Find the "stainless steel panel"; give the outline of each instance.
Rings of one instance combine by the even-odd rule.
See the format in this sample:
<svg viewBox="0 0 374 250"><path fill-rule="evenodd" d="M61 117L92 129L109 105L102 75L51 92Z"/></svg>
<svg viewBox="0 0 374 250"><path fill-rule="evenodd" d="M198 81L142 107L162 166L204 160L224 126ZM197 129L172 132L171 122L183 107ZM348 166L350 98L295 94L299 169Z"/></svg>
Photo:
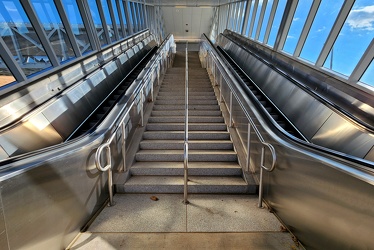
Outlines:
<svg viewBox="0 0 374 250"><path fill-rule="evenodd" d="M364 133L355 127L349 122L337 114L333 113L318 131L312 138L312 142L316 144L321 145L342 152L362 158L366 157L365 156L374 144L374 138Z"/></svg>
<svg viewBox="0 0 374 250"><path fill-rule="evenodd" d="M115 61L111 61L103 67L103 70L106 76L106 81L109 87L112 89L119 83L121 77L121 73L119 69L118 71L118 67Z"/></svg>
<svg viewBox="0 0 374 250"><path fill-rule="evenodd" d="M103 70L99 70L87 78L87 81L89 85L92 89L92 93L90 93L90 97L88 97L89 101L92 106L97 106L107 95L111 89L108 85L106 81L106 77L104 72ZM91 98L91 95L95 97Z"/></svg>
<svg viewBox="0 0 374 250"><path fill-rule="evenodd" d="M7 225L7 232L10 249L65 249L91 215L102 205L107 196L106 174L99 173L94 164L94 150L98 144L81 145L79 151L68 149L60 150L54 156L52 161L45 158L35 159L36 164L31 168L22 165L18 166L21 170L11 178L1 181L1 192Z"/></svg>
<svg viewBox="0 0 374 250"><path fill-rule="evenodd" d="M4 217L3 203L0 194L0 249L9 249L7 238L7 234L6 229Z"/></svg>
<svg viewBox="0 0 374 250"><path fill-rule="evenodd" d="M42 112L59 134L65 139L79 126L94 109L95 107L91 106L86 98L84 97L87 92L79 86L70 91L47 108Z"/></svg>
<svg viewBox="0 0 374 250"><path fill-rule="evenodd" d="M374 146L373 146L366 155L364 159L371 161L373 161L374 163Z"/></svg>
<svg viewBox="0 0 374 250"><path fill-rule="evenodd" d="M56 131L47 119L41 113L32 117L21 125L16 127L11 130L5 132L2 136L2 146L9 156L16 155L27 152L53 145L62 142L62 138ZM10 144L6 148L3 144L4 140Z"/></svg>
<svg viewBox="0 0 374 250"><path fill-rule="evenodd" d="M124 64L124 62L125 64L128 59L126 54L121 54L118 58L119 61L122 66Z"/></svg>
<svg viewBox="0 0 374 250"><path fill-rule="evenodd" d="M115 56L113 52L112 48L109 48L109 49L102 51L101 59L105 62L109 61L111 59Z"/></svg>
<svg viewBox="0 0 374 250"><path fill-rule="evenodd" d="M0 136L0 161L9 157L9 156L6 152L1 145L2 145L2 141Z"/></svg>
<svg viewBox="0 0 374 250"><path fill-rule="evenodd" d="M315 149L308 143L303 144L294 142L272 128L241 90L237 90L236 93L242 102L241 106L254 121L266 142L270 143L274 146L277 157L277 162L275 171L269 173L265 172L264 177L265 188L264 193L264 198L274 211L301 242L306 249L370 249L374 244L374 229L373 225L374 211L374 171L367 169L369 164L354 162L324 153ZM360 148L360 143L366 144L371 135L361 136L365 133L349 130L353 127L348 126L348 130L339 126L345 123L334 113L326 122L332 130L326 129L325 133L319 135L333 140L335 144L352 148ZM318 113L323 113L320 117L328 117L332 111L328 111L320 104L316 105L314 99L309 97L304 107L302 101L303 95L295 89L291 95L289 102L295 101L300 110L292 106L292 110L288 110L291 117L303 112L319 118ZM251 163L254 170L258 171L260 158L259 151L259 144L254 141L251 147ZM236 120L240 120L241 114L234 100L234 116ZM347 137L347 141L342 144L339 140L343 137ZM270 161L269 154L266 154L266 163ZM240 134L245 134L244 129L239 129ZM256 140L256 136L251 136L251 141ZM348 145L351 140L354 145ZM373 150L371 145L369 153ZM223 90L228 88L223 86Z"/></svg>
<svg viewBox="0 0 374 250"><path fill-rule="evenodd" d="M97 57L95 56L93 57L91 57L85 60L81 63L83 68L81 69L87 74L95 70L99 67L99 61Z"/></svg>
<svg viewBox="0 0 374 250"><path fill-rule="evenodd" d="M289 97L287 102L283 111L285 114L308 140L312 138L318 130L325 122L329 116L333 113L331 109L328 108L306 93L303 90L295 88Z"/></svg>

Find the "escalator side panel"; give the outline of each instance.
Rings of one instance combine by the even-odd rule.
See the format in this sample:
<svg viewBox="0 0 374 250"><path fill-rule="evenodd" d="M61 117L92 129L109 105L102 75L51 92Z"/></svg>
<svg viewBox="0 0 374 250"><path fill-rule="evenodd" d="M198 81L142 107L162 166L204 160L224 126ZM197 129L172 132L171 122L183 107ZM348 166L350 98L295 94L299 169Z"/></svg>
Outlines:
<svg viewBox="0 0 374 250"><path fill-rule="evenodd" d="M45 146L46 145L52 145L63 142L63 139L60 135L50 123L46 117L42 113L38 113L40 114L34 116L27 121L22 123L22 125L16 127L11 130L7 131L0 136L0 145L6 152L10 156L16 155L21 153L35 150Z"/></svg>
<svg viewBox="0 0 374 250"><path fill-rule="evenodd" d="M91 105L86 97L88 92L91 90L87 82L84 82L78 86L70 91L65 95L61 97L58 101L49 106L42 112L52 125L60 134L64 139L68 137L75 129L91 112L94 107Z"/></svg>
<svg viewBox="0 0 374 250"><path fill-rule="evenodd" d="M360 158L364 158L371 149L374 144L374 137L370 131L366 131L354 123L347 117L337 111L318 99L318 98L297 85L288 77L282 75L281 71L277 71L248 52L224 36L220 36L218 40L218 46L224 48L226 53L231 56L237 64L264 92L275 105L300 132L308 139L312 142L320 146Z"/></svg>
<svg viewBox="0 0 374 250"><path fill-rule="evenodd" d="M355 155L363 159L369 151L373 145L373 137L363 135L360 130L355 127L351 126L347 121L337 114L333 113L318 131L312 138L312 142L316 144L324 143L325 147L334 148L339 151L344 152L350 151L352 155Z"/></svg>
<svg viewBox="0 0 374 250"><path fill-rule="evenodd" d="M292 120L296 127L300 128L299 129L310 142L312 138L316 134L318 130L326 121L333 113L331 109L327 109L325 105L317 101L312 97L300 89L295 88L290 95L289 95L285 104L286 108L284 112L290 120ZM308 115L304 116L300 116L300 110L302 110Z"/></svg>

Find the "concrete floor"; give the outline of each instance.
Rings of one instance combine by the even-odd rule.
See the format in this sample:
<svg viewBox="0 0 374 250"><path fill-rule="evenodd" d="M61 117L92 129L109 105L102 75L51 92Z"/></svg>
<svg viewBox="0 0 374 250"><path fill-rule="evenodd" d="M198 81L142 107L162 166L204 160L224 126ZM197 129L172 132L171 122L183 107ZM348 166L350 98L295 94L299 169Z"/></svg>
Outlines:
<svg viewBox="0 0 374 250"><path fill-rule="evenodd" d="M282 231L281 225L275 216L266 209L257 208L258 197L249 195L189 195L190 204L185 206L182 202L184 196L180 194L157 194L158 201L151 200L151 194L117 194L114 198L116 205L112 207L106 207L93 222L86 232L80 234L69 249L209 249L300 249L294 243L290 234Z"/></svg>

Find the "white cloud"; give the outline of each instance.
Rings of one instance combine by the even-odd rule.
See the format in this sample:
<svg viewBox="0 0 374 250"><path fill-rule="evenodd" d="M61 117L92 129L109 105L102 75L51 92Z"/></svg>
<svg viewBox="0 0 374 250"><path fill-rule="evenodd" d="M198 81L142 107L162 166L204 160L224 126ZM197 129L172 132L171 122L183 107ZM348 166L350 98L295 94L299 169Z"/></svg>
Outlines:
<svg viewBox="0 0 374 250"><path fill-rule="evenodd" d="M357 29L370 30L370 31L374 30L374 5L370 5L372 6L367 6L355 9L352 10L349 15L347 19L347 22L351 29Z"/></svg>
<svg viewBox="0 0 374 250"><path fill-rule="evenodd" d="M293 18L293 21L297 21L301 18L295 17L297 18Z"/></svg>
<svg viewBox="0 0 374 250"><path fill-rule="evenodd" d="M287 39L294 39L295 37L291 35L287 35Z"/></svg>
<svg viewBox="0 0 374 250"><path fill-rule="evenodd" d="M317 30L317 32L321 32L327 29L326 28L324 25L323 27Z"/></svg>

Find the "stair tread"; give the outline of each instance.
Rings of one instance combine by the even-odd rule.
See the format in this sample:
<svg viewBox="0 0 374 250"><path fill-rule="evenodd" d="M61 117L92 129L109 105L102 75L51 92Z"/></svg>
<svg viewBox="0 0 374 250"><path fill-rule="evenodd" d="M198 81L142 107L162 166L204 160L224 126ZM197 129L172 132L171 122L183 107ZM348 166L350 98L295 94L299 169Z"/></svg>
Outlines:
<svg viewBox="0 0 374 250"><path fill-rule="evenodd" d="M189 162L188 167L190 169L210 168L211 169L223 168L225 169L230 168L241 169L241 168L237 162ZM170 168L179 168L183 169L184 167L184 163L182 162L135 162L133 166L131 168L147 168L151 169Z"/></svg>
<svg viewBox="0 0 374 250"><path fill-rule="evenodd" d="M242 177L236 176L189 176L188 179L189 179L188 184L189 186L198 185L208 185L225 186L232 185L247 186L247 184ZM134 185L184 185L184 176L132 176L125 184L125 186Z"/></svg>
<svg viewBox="0 0 374 250"><path fill-rule="evenodd" d="M137 154L157 154L161 155L166 154L182 154L185 152L182 150L173 150L175 149L169 150L165 150L159 149L161 150L153 149L142 149L137 152ZM212 150L206 149L208 150L189 150L189 155L200 154L211 154L228 155L235 154L236 156L236 152L232 150Z"/></svg>

